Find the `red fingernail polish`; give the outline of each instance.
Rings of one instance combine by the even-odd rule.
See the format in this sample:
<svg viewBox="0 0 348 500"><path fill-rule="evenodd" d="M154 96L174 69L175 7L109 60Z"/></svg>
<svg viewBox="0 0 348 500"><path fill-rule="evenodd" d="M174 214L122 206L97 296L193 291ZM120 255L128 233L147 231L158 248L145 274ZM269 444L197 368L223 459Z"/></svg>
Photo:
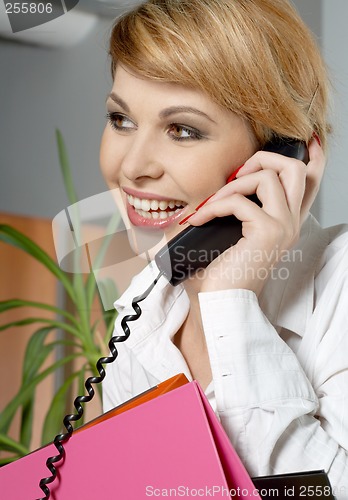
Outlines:
<svg viewBox="0 0 348 500"><path fill-rule="evenodd" d="M179 225L183 225L184 223L188 221L189 218L193 216L196 212L195 212L193 213L192 213L180 221L179 220Z"/></svg>
<svg viewBox="0 0 348 500"><path fill-rule="evenodd" d="M313 132L312 136L313 136L321 148L322 143L321 145L321 141L319 135L315 132Z"/></svg>
<svg viewBox="0 0 348 500"><path fill-rule="evenodd" d="M198 205L195 209L195 211L196 211L204 205L209 199L213 197L215 193L211 195Z"/></svg>
<svg viewBox="0 0 348 500"><path fill-rule="evenodd" d="M231 182L232 181L236 178L236 176L241 168L245 165L244 164L242 165L235 170L228 178L226 182L227 183Z"/></svg>

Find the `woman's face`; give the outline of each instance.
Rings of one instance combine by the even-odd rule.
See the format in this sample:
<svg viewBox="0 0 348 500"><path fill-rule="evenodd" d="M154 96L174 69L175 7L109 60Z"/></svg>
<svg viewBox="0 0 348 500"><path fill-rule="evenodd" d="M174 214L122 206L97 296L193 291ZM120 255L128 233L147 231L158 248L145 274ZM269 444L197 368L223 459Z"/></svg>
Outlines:
<svg viewBox="0 0 348 500"><path fill-rule="evenodd" d="M246 123L242 118L220 107L204 94L199 91L176 84L158 82L140 77L118 65L112 90L107 100L108 121L102 138L100 160L102 173L110 189L120 188L130 222L136 226L163 229L169 239L182 230L178 222L193 211L204 200L225 185L227 178L257 150L256 141Z"/></svg>

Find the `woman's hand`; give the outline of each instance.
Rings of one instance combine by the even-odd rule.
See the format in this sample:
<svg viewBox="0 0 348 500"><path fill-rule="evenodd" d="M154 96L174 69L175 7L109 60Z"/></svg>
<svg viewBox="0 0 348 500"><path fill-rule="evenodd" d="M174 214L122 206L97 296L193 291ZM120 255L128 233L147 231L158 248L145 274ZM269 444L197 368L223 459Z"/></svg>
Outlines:
<svg viewBox="0 0 348 500"><path fill-rule="evenodd" d="M221 217L233 214L242 222L242 230L243 236L238 243L224 252L207 267L202 280L201 291L209 291L236 288L250 289L259 295L273 267L282 255L295 244L298 238L301 226L306 217L318 191L325 166L325 156L317 140L311 140L309 147L310 160L307 166L299 160L268 152L260 151L253 155L238 173L236 179L222 188L190 218L190 225L200 225L216 217ZM255 193L262 204L261 208L246 197Z"/></svg>

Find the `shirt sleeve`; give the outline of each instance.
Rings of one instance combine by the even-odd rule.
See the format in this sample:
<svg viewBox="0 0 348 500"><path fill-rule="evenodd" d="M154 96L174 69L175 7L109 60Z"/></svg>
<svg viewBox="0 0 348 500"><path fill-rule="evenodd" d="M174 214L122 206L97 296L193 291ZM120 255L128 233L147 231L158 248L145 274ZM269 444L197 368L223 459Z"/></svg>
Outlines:
<svg viewBox="0 0 348 500"><path fill-rule="evenodd" d="M328 473L336 497L341 500L348 498L348 463L346 443L347 437L347 422L345 426L337 420L348 417L347 398L348 379L342 380L342 365L333 370L331 379L314 389L294 352L281 338L261 310L255 293L247 290L225 290L221 291L200 293L199 297L203 326L207 342L214 384L218 415L231 441L251 476L310 470L325 469ZM335 411L333 402L339 393L341 399ZM338 425L341 429L334 434L329 429ZM347 374L347 362L343 373Z"/></svg>

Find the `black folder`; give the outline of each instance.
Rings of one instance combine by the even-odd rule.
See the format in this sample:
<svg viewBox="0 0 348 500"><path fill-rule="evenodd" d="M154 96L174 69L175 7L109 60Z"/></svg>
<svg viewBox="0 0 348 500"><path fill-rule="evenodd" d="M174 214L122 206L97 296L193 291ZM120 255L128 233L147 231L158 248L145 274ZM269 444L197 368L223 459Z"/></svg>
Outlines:
<svg viewBox="0 0 348 500"><path fill-rule="evenodd" d="M335 500L327 474L322 470L310 471L292 473L276 475L264 476L252 478L254 484L263 500L273 500L276 498L284 500L295 500L316 499Z"/></svg>

